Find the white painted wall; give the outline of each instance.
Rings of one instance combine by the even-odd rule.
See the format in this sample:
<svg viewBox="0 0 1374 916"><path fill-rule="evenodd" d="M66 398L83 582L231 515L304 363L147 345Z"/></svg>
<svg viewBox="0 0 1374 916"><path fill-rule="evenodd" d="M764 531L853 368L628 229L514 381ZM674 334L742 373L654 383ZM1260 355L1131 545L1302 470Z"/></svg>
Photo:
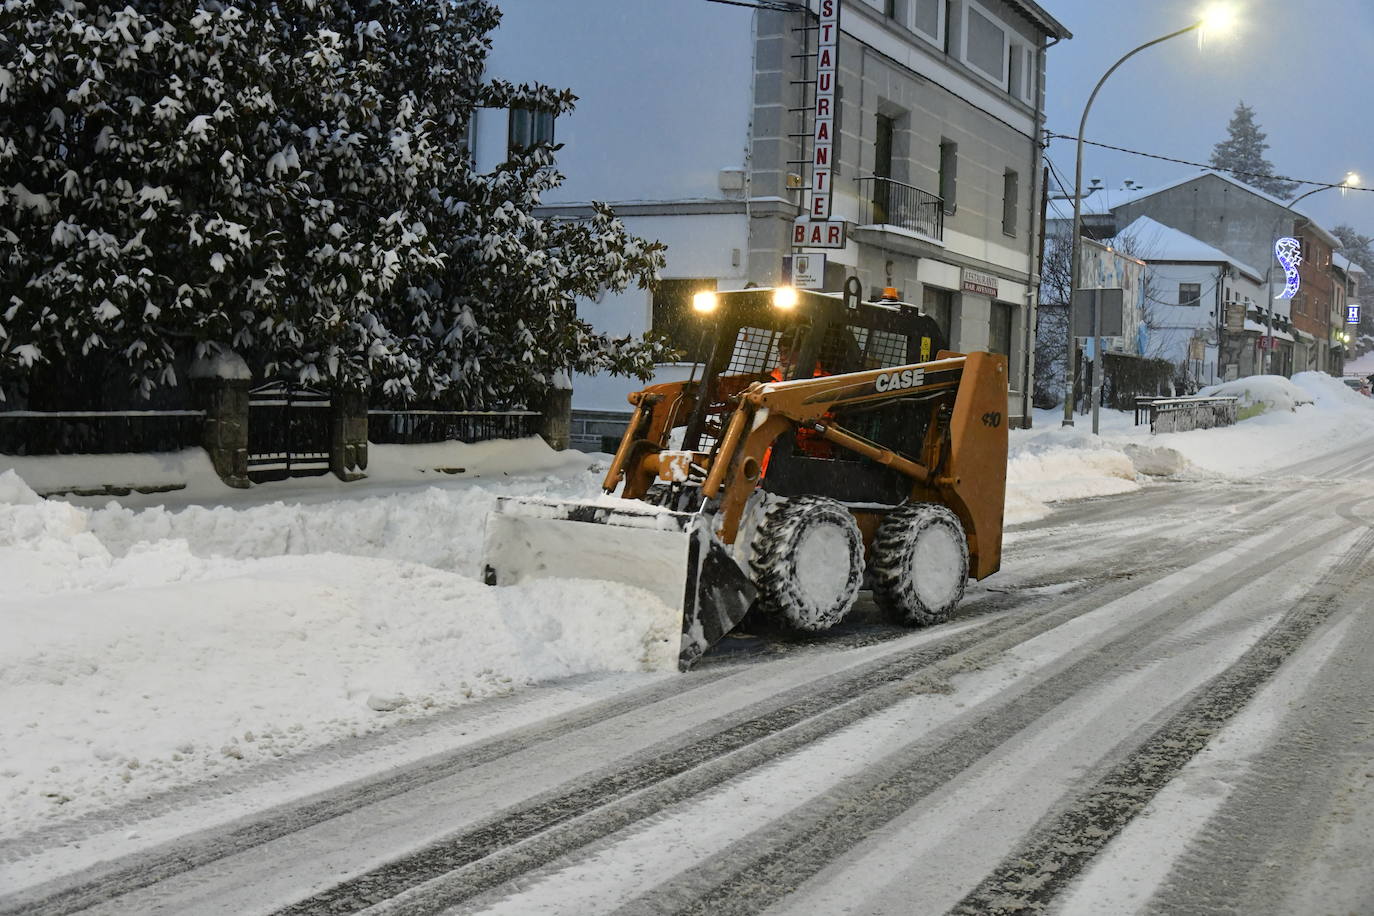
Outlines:
<svg viewBox="0 0 1374 916"><path fill-rule="evenodd" d="M624 219L627 229L634 234L663 241L668 247L668 266L662 273L663 278L684 279L715 278L718 289L739 289L745 285L748 232L747 217L743 215L696 215L692 216L631 217ZM611 335L642 334L650 329L652 300L648 291L633 288L621 294L604 296L600 302L579 302L579 315ZM576 375L573 384L575 409L628 411L627 395L645 384L631 378ZM666 365L659 367L654 383L685 379L691 367ZM737 251L739 264L734 263Z"/></svg>
<svg viewBox="0 0 1374 916"><path fill-rule="evenodd" d="M1262 299L1262 284L1234 272L1223 280L1218 263L1167 264L1149 263L1147 270L1147 292L1150 297L1151 318L1154 325L1146 355L1179 363L1188 357L1188 342L1198 330L1214 329L1225 315L1217 310L1224 307L1225 287L1230 287L1232 301L1259 303ZM1193 367L1205 385L1217 381L1219 371L1216 347L1207 347L1203 367ZM1180 283L1195 283L1201 286L1201 303L1197 306L1181 306L1170 304L1177 302ZM1217 295L1219 283L1222 288L1222 296Z"/></svg>
<svg viewBox="0 0 1374 916"><path fill-rule="evenodd" d="M718 183L719 169L744 165L752 101L753 11L743 7L684 0L498 0L504 18L494 37L486 76L516 82L539 82L574 91L580 99L574 112L557 120L554 140L564 145L557 162L568 181L544 202L723 199ZM507 112L491 110L478 113L476 144L478 167L487 169L505 157Z"/></svg>

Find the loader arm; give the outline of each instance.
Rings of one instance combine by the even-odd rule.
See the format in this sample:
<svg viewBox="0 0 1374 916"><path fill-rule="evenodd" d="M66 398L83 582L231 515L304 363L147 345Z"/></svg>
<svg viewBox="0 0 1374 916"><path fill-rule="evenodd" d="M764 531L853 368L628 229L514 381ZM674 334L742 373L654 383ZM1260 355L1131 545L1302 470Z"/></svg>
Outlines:
<svg viewBox="0 0 1374 916"><path fill-rule="evenodd" d="M971 574L980 580L1000 568L1002 514L1005 500L1007 382L1005 357L985 353L943 354L935 361L828 377L750 385L743 393L704 483L703 494L707 500L719 500L715 532L724 543L734 543L746 504L763 474L765 452L790 428L813 428L829 441L899 471L912 480L914 495L932 491L958 515L969 537ZM948 408L948 427L929 437L921 459L897 453L854 434L826 419L839 408L873 405L916 396L933 396Z"/></svg>

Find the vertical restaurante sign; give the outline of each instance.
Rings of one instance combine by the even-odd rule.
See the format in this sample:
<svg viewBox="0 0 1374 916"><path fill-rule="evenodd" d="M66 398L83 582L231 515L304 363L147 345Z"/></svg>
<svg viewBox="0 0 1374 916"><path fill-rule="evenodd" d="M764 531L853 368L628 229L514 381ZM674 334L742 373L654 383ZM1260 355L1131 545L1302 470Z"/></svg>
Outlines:
<svg viewBox="0 0 1374 916"><path fill-rule="evenodd" d="M829 220L831 211L832 159L833 150L836 95L840 0L820 0L816 65L816 83L812 170L812 193L809 219L820 221Z"/></svg>

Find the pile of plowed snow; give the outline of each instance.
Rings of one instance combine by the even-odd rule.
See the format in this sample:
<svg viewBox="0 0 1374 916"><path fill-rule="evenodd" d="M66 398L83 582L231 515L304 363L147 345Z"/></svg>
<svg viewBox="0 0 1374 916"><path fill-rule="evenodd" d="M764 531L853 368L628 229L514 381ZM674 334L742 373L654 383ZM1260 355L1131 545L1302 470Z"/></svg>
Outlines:
<svg viewBox="0 0 1374 916"><path fill-rule="evenodd" d="M1197 397L1237 397L1240 411L1258 407L1264 412L1276 410L1294 410L1300 406L1313 403L1313 398L1298 382L1297 375L1291 380L1283 376L1262 375L1247 377L1204 388L1198 392ZM1329 377L1322 373L1302 373L1301 375Z"/></svg>
<svg viewBox="0 0 1374 916"><path fill-rule="evenodd" d="M6 811L4 833L17 832L52 814L68 815L298 750L511 689L514 685L590 672L675 670L679 616L645 592L604 582L563 579L493 590L475 577L484 518L498 491L473 485L413 490L383 498L253 506L134 511L114 505L94 510L39 498L11 471L0 474L0 630L9 635L0 642L0 806ZM568 479L526 479L502 491L583 491L592 478L584 474Z"/></svg>

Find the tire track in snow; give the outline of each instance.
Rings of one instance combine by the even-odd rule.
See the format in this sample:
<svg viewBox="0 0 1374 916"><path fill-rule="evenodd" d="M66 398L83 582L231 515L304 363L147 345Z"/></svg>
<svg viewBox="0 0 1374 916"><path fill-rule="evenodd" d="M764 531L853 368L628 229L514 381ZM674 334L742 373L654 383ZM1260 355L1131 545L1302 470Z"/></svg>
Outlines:
<svg viewBox="0 0 1374 916"><path fill-rule="evenodd" d="M966 720L940 734L922 739L885 759L879 767L790 813L784 822L765 826L652 892L630 901L620 912L626 914L754 914L778 903L837 856L849 850L922 801L1062 703L1110 679L1123 660L1144 651L1220 599L1260 579L1276 568L1323 548L1333 535L1327 532L1249 563L1237 557L1227 564L1234 572L1186 596L1181 602L1127 628L1114 630L1114 637L1045 680L974 713ZM998 912L974 908L966 912Z"/></svg>
<svg viewBox="0 0 1374 916"><path fill-rule="evenodd" d="M346 912L350 906L379 904L413 887L402 901L390 901L387 912L428 913L459 904L476 895L543 866L655 814L742 775L920 693L943 690L948 675L985 664L1022 643L1079 616L1139 590L1140 582L1119 582L1107 593L1086 596L1060 611L989 636L985 627L975 632L967 646L925 660L898 683L850 684L838 694L812 698L824 711L809 721L795 716L792 708L750 726L757 734L727 752L705 759L676 751L657 766L673 765L677 772L644 782L617 773L620 793L605 792L599 804L582 804L582 815L549 825L553 829L501 836L488 830L453 838L403 862L395 863L287 908L283 913ZM966 754L987 738L982 724L949 738L952 765L931 770L924 761L903 764L899 772L909 775L909 767L926 775L937 772L946 780L967 763ZM1209 596L1255 578L1266 564L1254 564L1207 592ZM698 912L730 911L725 899L740 889L732 888ZM727 855L727 860L746 859L757 852L751 839L746 853ZM885 799L876 806L887 818L897 813ZM1182 577L1178 587L1186 587L1201 577L1202 573ZM751 869L743 883L757 889L757 874ZM1302 546L1305 553L1325 539L1313 539ZM694 887L688 896L696 896L701 889ZM506 813L520 818L523 811Z"/></svg>
<svg viewBox="0 0 1374 916"><path fill-rule="evenodd" d="M1365 533L1275 627L1233 664L1210 681L1139 748L1101 780L1085 790L1037 830L1033 838L1005 858L1004 863L951 911L960 914L981 914L1041 909L1113 838L1127 825L1228 720L1247 704L1278 668L1339 605L1341 595L1354 582L1374 573L1374 530Z"/></svg>
<svg viewBox="0 0 1374 916"><path fill-rule="evenodd" d="M1342 617L1351 625L1337 652L1323 664L1300 702L1288 710L1280 733L1284 736L1248 762L1245 773L1230 791L1221 808L1179 856L1160 893L1148 903L1147 912L1170 913L1232 910L1245 913L1356 912L1368 905L1374 885L1367 876L1360 882L1314 879L1318 887L1296 885L1292 867L1321 854L1324 846L1354 872L1368 859L1368 840L1346 844L1323 838L1320 818L1336 804L1359 804L1359 797L1337 798L1344 788L1332 763L1340 761L1369 777L1374 718L1368 706L1374 694L1374 669L1369 662L1374 645L1374 619L1366 612L1374 603L1374 564L1369 563L1349 580L1355 588L1345 595Z"/></svg>
<svg viewBox="0 0 1374 916"><path fill-rule="evenodd" d="M690 690L702 690L734 672L725 669L694 675L691 683L674 680L637 690L476 742L457 751L431 756L405 767L389 769L384 780L355 781L296 802L276 806L222 827L217 827L38 886L0 900L0 914L66 914L118 897L312 826L364 806L381 802L535 745L548 742ZM395 730L312 752L297 759L270 763L214 784L202 784L143 802L99 813L39 832L23 835L0 844L0 861L15 862L49 847L74 842L103 830L125 831L145 820L240 790L254 781L281 779L291 773L331 765L398 739ZM442 724L434 720L407 723L403 730L416 731ZM463 707L448 718L461 722L481 710Z"/></svg>
<svg viewBox="0 0 1374 916"><path fill-rule="evenodd" d="M388 775L386 780L353 784L297 802L274 807L224 827L217 827L35 887L15 896L20 910L58 914L70 913L101 901L108 901L310 827L358 808L394 797L539 743L548 742L683 691L679 681L631 694L478 743L437 759L432 757ZM149 817L149 811L161 814L234 792L254 779L273 778L308 767L323 756L327 762L389 739L380 733L337 749L325 749L302 758L272 764L210 786L196 786L154 800L106 812L0 844L0 857L22 858L27 854L98 832L100 824L109 824L121 833ZM1123 537L1112 548L1110 567L1137 564L1163 575L1167 561L1176 553L1172 540L1159 538L1140 545ZM989 595L959 610L957 620L1026 607L1014 595ZM911 635L906 628L891 628L886 634L807 640L822 652L825 646L863 645ZM1126 579L1110 592L1084 579L1071 594L1096 589L1085 601L1099 602L1140 585ZM714 667L708 662L693 674L689 689L704 689L705 682L735 673L730 664ZM868 688L849 685L824 695L831 704L851 690ZM1072 569L1077 562L1066 550L1063 570ZM0 913L17 912L8 901L0 901ZM973 643L984 636L969 635L959 641Z"/></svg>
<svg viewBox="0 0 1374 916"><path fill-rule="evenodd" d="M682 692L683 682L678 682L641 692L487 740L439 758L430 757L387 779L356 784L300 802L278 807L225 828L214 828L49 884L24 895L23 911L63 913L124 895L170 877L211 864L243 850L287 836L350 810L389 799L542 741L553 744L587 726L657 701L655 697ZM1114 545L1107 584L1087 583L1095 591L1076 600L1070 617L1083 613L1168 573L1156 567L1179 553L1174 545L1164 540L1150 542L1151 551L1141 554L1141 545L1131 543L1124 532L1119 544ZM994 638L1017 623L1013 618L989 630L989 622L970 635L969 645L982 638ZM133 806L111 819L123 829L138 823L145 806ZM162 809L193 803L198 792L189 792L186 798L160 801ZM1000 613L1009 609L1003 598L989 599L988 613ZM1155 569L1133 580L1134 571L1119 571L1132 566ZM850 682L848 690L868 691L860 679ZM825 694L828 702L839 702L844 690ZM881 677L913 677L914 670L904 675L890 671ZM714 677L724 677L735 672L727 669L709 673ZM1053 598L1062 601L1064 596L1044 596L1036 605ZM1269 506L1269 513L1282 514L1276 503ZM226 794L219 786L209 792L216 796ZM1254 527L1260 527L1257 517L1245 519ZM698 689L704 682L697 680L686 688ZM1238 540L1243 528L1228 531ZM70 823L54 829L65 832L74 826ZM1174 500L1185 501L1187 494L1175 494ZM695 680L707 676L705 671L692 675ZM1026 632L1021 638L1034 638L1035 632ZM1018 608L1029 609L1023 600Z"/></svg>

